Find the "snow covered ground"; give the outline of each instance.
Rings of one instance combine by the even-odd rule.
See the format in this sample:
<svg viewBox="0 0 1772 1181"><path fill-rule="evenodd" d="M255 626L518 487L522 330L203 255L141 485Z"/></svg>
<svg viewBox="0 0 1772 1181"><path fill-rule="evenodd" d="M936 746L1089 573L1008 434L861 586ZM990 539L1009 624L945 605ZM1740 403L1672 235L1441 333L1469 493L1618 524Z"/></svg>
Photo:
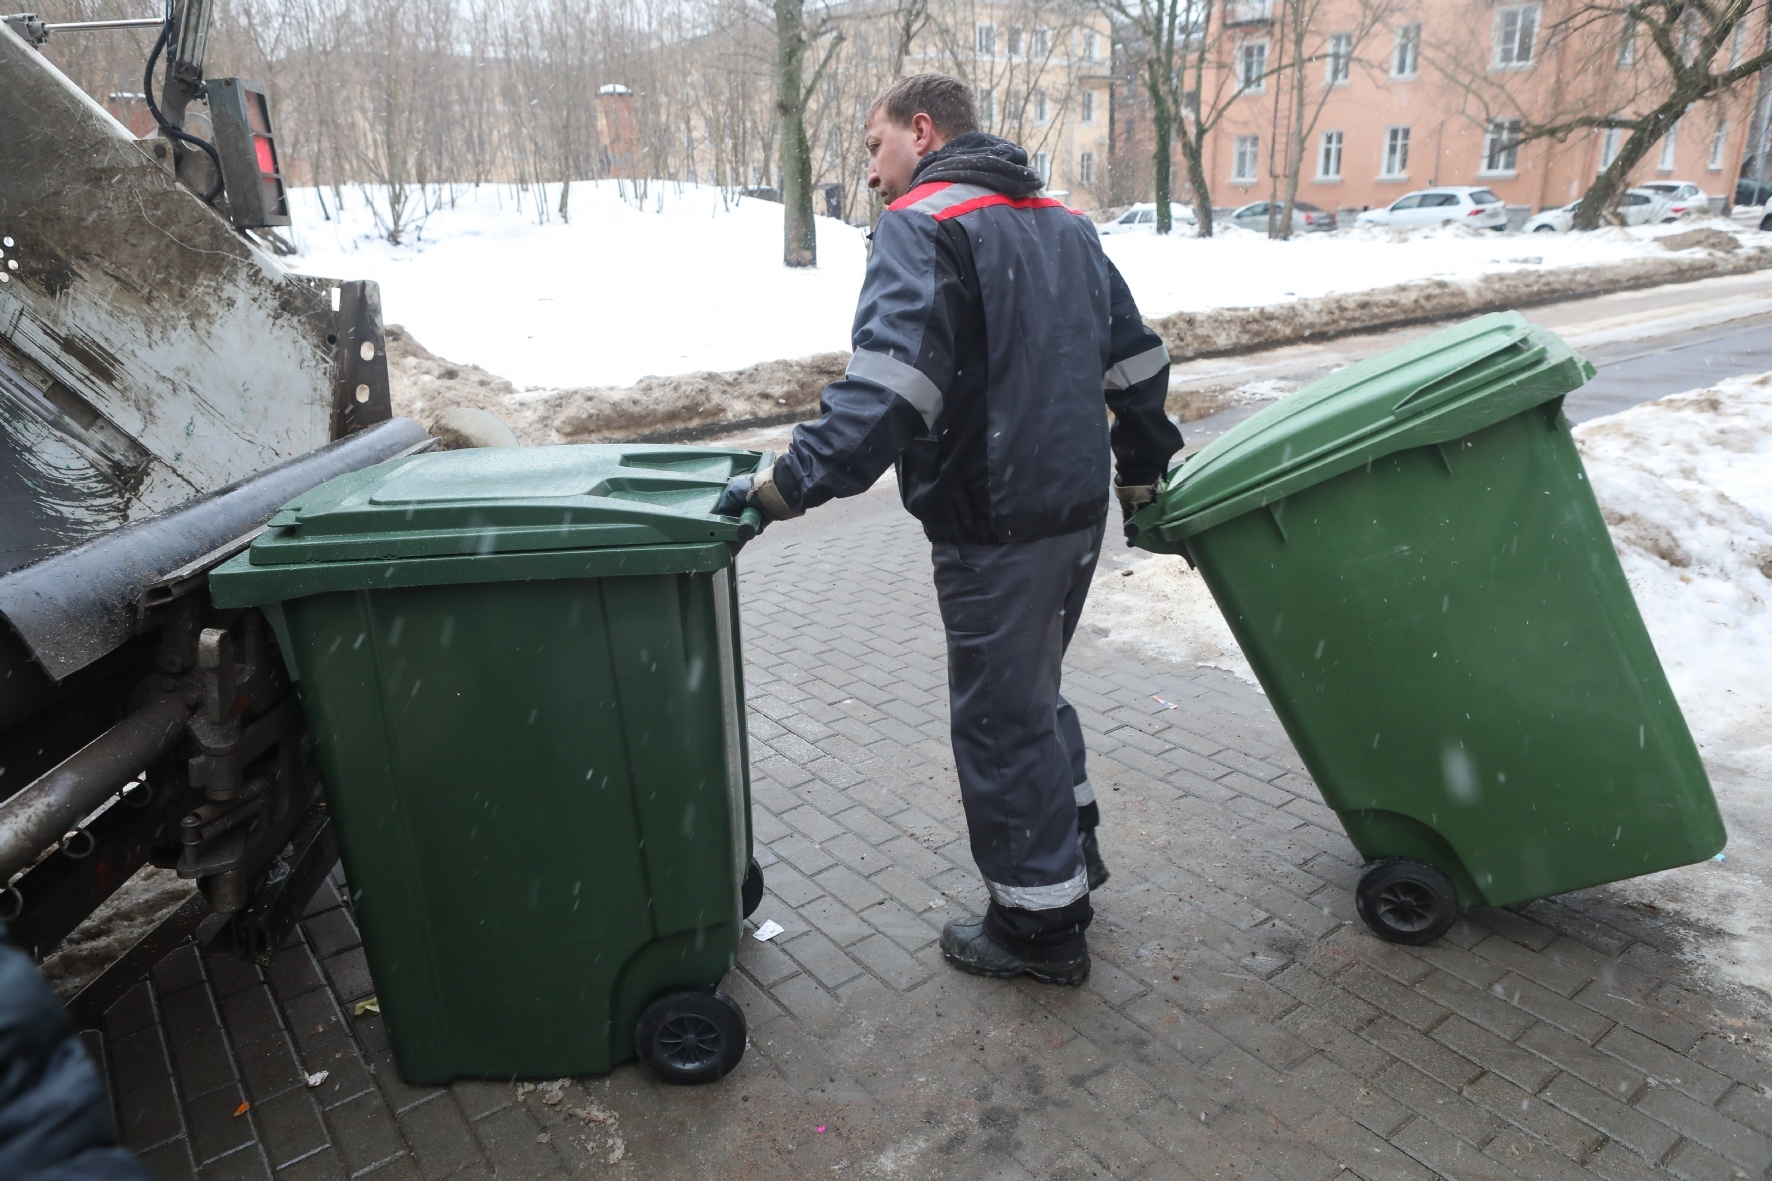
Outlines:
<svg viewBox="0 0 1772 1181"><path fill-rule="evenodd" d="M644 376L736 369L756 363L846 349L866 254L863 230L818 218L820 267L805 272L781 266L781 206L704 187L652 182L643 201L634 199L628 181L574 184L569 223L539 220L533 199L504 186L457 187L454 202L432 212L398 248L381 238L362 193L347 189L342 212L313 188L292 191L297 269L324 276L378 280L387 322L403 324L428 349L455 362L477 365L522 387L544 389L629 385ZM1238 306L1260 306L1429 278L1466 279L1498 272L1547 269L1666 254L1651 238L1680 226L1574 235L1501 235L1454 228L1410 232L1363 228L1281 242L1228 226L1211 240L1128 235L1103 239L1147 316Z"/></svg>
<svg viewBox="0 0 1772 1181"><path fill-rule="evenodd" d="M1730 836L1726 858L1622 883L1611 888L1721 933L1692 949L1714 967L1759 989L1772 990L1772 675L1772 499L1772 373L1672 396L1578 426L1574 432L1625 570L1669 679L1706 761ZM1203 582L1179 557L1110 558L1099 575L1082 623L1161 659L1226 669L1254 681Z"/></svg>

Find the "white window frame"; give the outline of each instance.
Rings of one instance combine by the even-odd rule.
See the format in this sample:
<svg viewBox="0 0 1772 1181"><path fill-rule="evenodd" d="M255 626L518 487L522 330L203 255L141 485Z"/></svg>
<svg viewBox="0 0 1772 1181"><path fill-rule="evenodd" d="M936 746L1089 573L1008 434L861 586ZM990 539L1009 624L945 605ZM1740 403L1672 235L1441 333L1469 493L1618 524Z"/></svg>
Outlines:
<svg viewBox="0 0 1772 1181"><path fill-rule="evenodd" d="M1260 139L1258 135L1235 135L1233 142L1233 163L1231 183L1247 185L1254 184L1258 176L1260 156Z"/></svg>
<svg viewBox="0 0 1772 1181"><path fill-rule="evenodd" d="M1030 33L1028 58L1043 60L1051 56L1053 43L1053 30L1049 28L1033 28Z"/></svg>
<svg viewBox="0 0 1772 1181"><path fill-rule="evenodd" d="M1324 84L1328 87L1346 86L1350 84L1353 49L1353 38L1351 33L1342 32L1331 34L1326 43L1325 71Z"/></svg>
<svg viewBox="0 0 1772 1181"><path fill-rule="evenodd" d="M1080 152L1078 160L1078 182L1080 187L1092 188L1095 181L1094 173L1095 153L1087 150Z"/></svg>
<svg viewBox="0 0 1772 1181"><path fill-rule="evenodd" d="M1042 88L1034 91L1032 96L1033 114L1035 123L1043 125L1050 122L1051 113L1048 92Z"/></svg>
<svg viewBox="0 0 1772 1181"><path fill-rule="evenodd" d="M1722 172L1727 153L1727 137L1729 128L1727 118L1719 118L1713 134L1709 155L1707 161L1707 170L1713 172Z"/></svg>
<svg viewBox="0 0 1772 1181"><path fill-rule="evenodd" d="M993 23L987 22L982 22L976 25L975 36L975 50L978 57L994 57L996 52L996 29Z"/></svg>
<svg viewBox="0 0 1772 1181"><path fill-rule="evenodd" d="M1342 178L1342 169L1345 144L1345 133L1341 130L1326 130L1319 135L1317 182L1340 182Z"/></svg>
<svg viewBox="0 0 1772 1181"><path fill-rule="evenodd" d="M1099 44L1098 33L1094 30L1084 30L1080 40L1080 56L1083 61L1092 62L1096 60Z"/></svg>
<svg viewBox="0 0 1772 1181"><path fill-rule="evenodd" d="M1396 26L1396 42L1392 54L1391 77L1395 79L1412 79L1419 76L1421 25L1413 22Z"/></svg>
<svg viewBox="0 0 1772 1181"><path fill-rule="evenodd" d="M1096 92L1091 89L1084 89L1079 96L1079 122L1085 125L1093 125L1096 121Z"/></svg>
<svg viewBox="0 0 1772 1181"><path fill-rule="evenodd" d="M994 92L992 88L985 87L978 90L978 111L981 125L987 129L993 124L995 119L994 104Z"/></svg>
<svg viewBox="0 0 1772 1181"><path fill-rule="evenodd" d="M1051 185L1052 163L1050 152L1041 151L1033 154L1032 162L1034 170L1041 176L1043 187Z"/></svg>
<svg viewBox="0 0 1772 1181"><path fill-rule="evenodd" d="M1742 19L1738 21L1732 32L1729 56L1729 69L1738 66L1745 55L1745 47L1747 31L1746 13Z"/></svg>
<svg viewBox="0 0 1772 1181"><path fill-rule="evenodd" d="M1496 10L1493 43L1492 67L1499 69L1526 69L1534 64L1536 53L1536 40L1539 29L1540 7L1536 4L1502 6Z"/></svg>
<svg viewBox="0 0 1772 1181"><path fill-rule="evenodd" d="M1239 45L1237 56L1237 71L1238 93L1262 94L1266 88L1267 59L1269 46L1267 40L1257 39L1243 42ZM1256 78L1251 82L1249 78L1252 57L1258 58L1259 68L1254 71Z"/></svg>
<svg viewBox="0 0 1772 1181"><path fill-rule="evenodd" d="M1624 129L1614 127L1602 129L1602 139L1599 171L1603 171L1617 159L1621 151L1624 140Z"/></svg>
<svg viewBox="0 0 1772 1181"><path fill-rule="evenodd" d="M1024 56L1024 29L1018 25L1005 26L1005 56L1012 59L1018 57Z"/></svg>
<svg viewBox="0 0 1772 1181"><path fill-rule="evenodd" d="M1657 171L1665 173L1674 172L1677 162L1678 135L1680 128L1680 121L1676 121L1665 134L1661 142Z"/></svg>
<svg viewBox="0 0 1772 1181"><path fill-rule="evenodd" d="M1485 132L1482 163L1477 175L1506 177L1517 174L1520 145L1517 141L1522 127L1522 120L1517 118L1491 120ZM1497 145L1511 135L1515 141L1510 148L1502 148Z"/></svg>
<svg viewBox="0 0 1772 1181"><path fill-rule="evenodd" d="M1386 127L1379 179L1388 180L1406 180L1408 173L1411 128L1405 124Z"/></svg>
<svg viewBox="0 0 1772 1181"><path fill-rule="evenodd" d="M1618 35L1618 68L1625 71L1637 64L1637 22L1626 16L1624 20L1624 31Z"/></svg>

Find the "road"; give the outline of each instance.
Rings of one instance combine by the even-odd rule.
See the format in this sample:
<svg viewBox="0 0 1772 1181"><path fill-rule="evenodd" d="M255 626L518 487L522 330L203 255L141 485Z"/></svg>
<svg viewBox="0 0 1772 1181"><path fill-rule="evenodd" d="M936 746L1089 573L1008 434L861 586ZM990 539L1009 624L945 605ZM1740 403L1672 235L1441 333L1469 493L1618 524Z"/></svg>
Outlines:
<svg viewBox="0 0 1772 1181"><path fill-rule="evenodd" d="M1528 310L1530 319L1557 332L1595 362L1598 376L1565 402L1570 419L1582 421L1683 390L1705 386L1725 377L1772 370L1772 273L1762 272L1566 302ZM1184 362L1173 370L1172 390L1209 395L1231 390L1240 395L1239 404L1186 425L1189 450L1198 449L1279 396L1339 368L1438 330L1444 325L1426 325L1236 356Z"/></svg>

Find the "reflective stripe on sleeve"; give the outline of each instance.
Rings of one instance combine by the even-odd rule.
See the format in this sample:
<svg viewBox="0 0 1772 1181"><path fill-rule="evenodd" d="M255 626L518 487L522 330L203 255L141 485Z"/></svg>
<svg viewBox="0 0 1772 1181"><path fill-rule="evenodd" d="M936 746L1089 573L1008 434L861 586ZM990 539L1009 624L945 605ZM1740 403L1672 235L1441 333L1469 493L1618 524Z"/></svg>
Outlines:
<svg viewBox="0 0 1772 1181"><path fill-rule="evenodd" d="M943 395L936 385L921 371L884 353L858 349L853 355L846 370L846 376L867 380L882 386L901 397L919 412L927 427L931 429L943 406Z"/></svg>
<svg viewBox="0 0 1772 1181"><path fill-rule="evenodd" d="M1109 390L1122 390L1158 374L1171 360L1164 344L1159 344L1150 349L1123 360L1108 369L1104 378L1104 387Z"/></svg>
<svg viewBox="0 0 1772 1181"><path fill-rule="evenodd" d="M1096 802L1096 797L1090 780L1086 778L1074 786L1075 805L1080 808Z"/></svg>
<svg viewBox="0 0 1772 1181"><path fill-rule="evenodd" d="M1051 885L1032 887L1011 886L986 880L987 887L991 895L1000 905L1027 910L1050 910L1065 906L1088 894L1086 870L1080 872L1068 881Z"/></svg>

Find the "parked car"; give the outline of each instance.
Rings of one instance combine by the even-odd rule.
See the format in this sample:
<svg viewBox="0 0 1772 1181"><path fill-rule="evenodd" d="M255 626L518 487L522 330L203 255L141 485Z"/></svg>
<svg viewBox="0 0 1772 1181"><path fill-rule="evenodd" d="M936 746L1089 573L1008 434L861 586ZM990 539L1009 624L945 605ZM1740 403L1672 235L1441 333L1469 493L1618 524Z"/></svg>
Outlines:
<svg viewBox="0 0 1772 1181"><path fill-rule="evenodd" d="M1665 196L1669 201L1669 207L1662 220L1672 220L1688 213L1704 214L1710 212L1710 197L1697 185L1691 182L1673 181L1649 181L1637 186Z"/></svg>
<svg viewBox="0 0 1772 1181"><path fill-rule="evenodd" d="M1140 203L1132 206L1117 219L1097 226L1098 234L1155 233L1157 210L1155 203ZM1190 226L1196 224L1196 217L1191 207L1172 202L1170 207L1172 223Z"/></svg>
<svg viewBox="0 0 1772 1181"><path fill-rule="evenodd" d="M1308 232L1334 230L1337 225L1336 214L1304 201L1294 202L1292 233L1296 235ZM1283 211L1283 204L1258 201L1241 207L1233 211L1226 220L1240 227L1264 233L1268 232L1270 223L1270 208Z"/></svg>
<svg viewBox="0 0 1772 1181"><path fill-rule="evenodd" d="M1621 195L1618 204L1618 212L1624 225L1641 225L1660 221L1667 217L1670 203L1665 195L1643 188L1632 188ZM1522 228L1525 232L1567 232L1572 228L1573 215L1580 204L1580 200L1545 211L1526 222Z"/></svg>
<svg viewBox="0 0 1772 1181"><path fill-rule="evenodd" d="M1470 186L1448 186L1408 193L1385 208L1365 211L1358 215L1355 224L1400 227L1418 227L1453 224L1462 224L1472 228L1505 230L1507 225L1506 207L1501 198L1490 189Z"/></svg>
<svg viewBox="0 0 1772 1181"><path fill-rule="evenodd" d="M1742 177L1737 184L1731 216L1738 220L1759 223L1759 229L1772 231L1772 183Z"/></svg>

